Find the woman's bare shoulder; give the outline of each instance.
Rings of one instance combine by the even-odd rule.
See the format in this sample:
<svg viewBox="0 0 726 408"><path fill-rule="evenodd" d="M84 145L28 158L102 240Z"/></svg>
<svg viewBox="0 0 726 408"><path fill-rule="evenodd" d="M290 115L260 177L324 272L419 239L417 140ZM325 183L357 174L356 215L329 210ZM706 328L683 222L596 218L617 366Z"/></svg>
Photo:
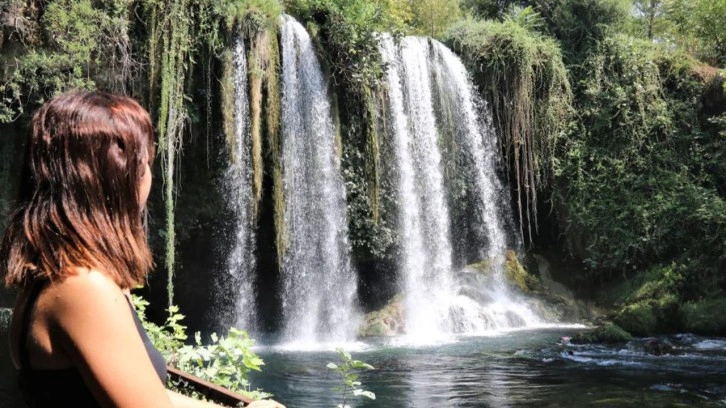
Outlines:
<svg viewBox="0 0 726 408"><path fill-rule="evenodd" d="M105 406L144 408L149 407L157 408L170 406L163 384L159 379L137 330L130 307L123 290L111 279L100 271L82 270L50 286L45 299L53 302L51 316L53 343L67 355L72 365L78 368L95 397Z"/></svg>
<svg viewBox="0 0 726 408"><path fill-rule="evenodd" d="M94 320L92 315L97 316L106 312L110 312L128 314L128 306L122 289L105 273L91 269L79 268L74 273L65 277L62 281L54 282L44 291L43 308L49 317L55 322L61 322L70 318L82 317Z"/></svg>

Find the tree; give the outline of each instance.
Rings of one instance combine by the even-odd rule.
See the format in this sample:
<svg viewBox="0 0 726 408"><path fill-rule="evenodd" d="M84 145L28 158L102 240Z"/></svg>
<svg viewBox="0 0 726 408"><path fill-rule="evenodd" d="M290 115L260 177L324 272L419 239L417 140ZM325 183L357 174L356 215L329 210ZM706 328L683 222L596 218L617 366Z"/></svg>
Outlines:
<svg viewBox="0 0 726 408"><path fill-rule="evenodd" d="M652 40L657 36L664 32L667 21L665 17L666 9L666 5L664 0L633 0L634 13L639 31L648 39Z"/></svg>
<svg viewBox="0 0 726 408"><path fill-rule="evenodd" d="M674 25L673 32L673 41L687 52L714 65L726 65L726 28L723 23L726 19L726 0L698 0L694 1L682 0L668 0L665 4L666 18Z"/></svg>
<svg viewBox="0 0 726 408"><path fill-rule="evenodd" d="M378 5L382 11L388 15L387 19L392 26L398 28L403 28L411 24L414 17L410 1L406 0L375 0L374 3Z"/></svg>
<svg viewBox="0 0 726 408"><path fill-rule="evenodd" d="M436 38L440 38L449 26L460 18L462 13L459 5L459 1L443 0L410 0L411 8L414 16L413 25L416 31L420 34Z"/></svg>
<svg viewBox="0 0 726 408"><path fill-rule="evenodd" d="M562 43L562 50L568 64L581 63L586 56L588 51L609 35L622 29L630 16L630 2L621 0L542 0L535 8L547 22L550 32Z"/></svg>

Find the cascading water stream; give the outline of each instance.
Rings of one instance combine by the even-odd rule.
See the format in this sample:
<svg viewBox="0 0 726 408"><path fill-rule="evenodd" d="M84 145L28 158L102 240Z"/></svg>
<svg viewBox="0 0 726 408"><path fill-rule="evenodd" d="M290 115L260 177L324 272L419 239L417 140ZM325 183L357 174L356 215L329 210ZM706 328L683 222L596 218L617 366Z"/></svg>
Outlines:
<svg viewBox="0 0 726 408"><path fill-rule="evenodd" d="M389 119L392 127L399 208L398 220L403 258L400 262L407 332L410 336L430 338L439 334L460 332L470 333L539 323L537 317L525 306L512 300L502 277L507 238L501 219L507 213L499 206L506 205L506 196L496 175L495 142L491 126L479 117L480 105L462 62L440 43L423 38L405 37L397 46L389 35L382 35L379 46L387 71ZM449 219L438 138L443 129L463 140L473 173L469 178L477 195L476 202L478 236L485 237L480 256L493 262L493 282L476 290L486 293L474 298L460 294L453 271ZM435 110L434 105L454 115L451 121L440 120L445 115ZM442 98L434 104L433 97Z"/></svg>
<svg viewBox="0 0 726 408"><path fill-rule="evenodd" d="M507 248L507 234L502 221L510 215L504 210L509 200L496 173L497 162L496 158L497 146L493 126L479 112L490 114L478 96L462 62L454 53L438 41L431 40L431 61L436 92L442 100L441 105L448 104L452 105L448 111L454 113L454 117L449 126L453 126L457 136L463 141L471 166L471 179L475 193L477 217L479 221L474 227L479 230L477 236L485 237L486 243L480 246L480 258L490 260L492 267L492 278L489 289L492 302L488 308L497 326L509 324L507 312L514 312L527 326L540 323L539 319L521 303L515 300L516 296L509 291L505 283L504 274L505 252ZM466 330L481 330L483 327L470 326Z"/></svg>
<svg viewBox="0 0 726 408"><path fill-rule="evenodd" d="M282 23L281 35L282 57L282 161L285 204L284 223L285 250L282 265L282 309L285 340L306 343L349 340L353 338L359 320L356 305L356 277L349 258L345 189L341 175L334 128L326 83L309 35L301 25L289 16L284 16Z"/></svg>
<svg viewBox="0 0 726 408"><path fill-rule="evenodd" d="M465 150L472 163L471 170L474 174L470 177L474 183L477 215L480 221L474 227L479 231L476 235L486 238L486 245L480 245L479 257L485 259L502 259L507 246L506 232L501 221L504 213L500 207L505 201L502 187L495 172L497 147L491 125L478 116L478 112L483 110L483 106L474 93L464 66L459 59L447 48L437 41L431 40L431 47L434 84L442 106L449 105L448 111L453 113L453 119L445 125L453 127L455 133L465 144ZM496 262L498 266L503 262Z"/></svg>
<svg viewBox="0 0 726 408"><path fill-rule="evenodd" d="M395 154L398 174L399 210L399 228L401 235L403 255L402 266L404 278L406 329L410 337L431 336L448 331L446 326L448 310L447 298L453 287L448 209L445 200L440 152L438 147L425 47L426 40L412 37L404 38L401 48L397 48L389 36L384 36L380 46L383 60L388 66L387 75Z"/></svg>
<svg viewBox="0 0 726 408"><path fill-rule="evenodd" d="M253 197L251 184L249 106L247 91L247 65L244 42L240 36L235 40L233 65L234 69L234 139L228 141L229 164L224 176L224 181L229 203L234 215L235 226L232 249L227 258L227 278L223 284L232 286L223 293L231 293L235 296L234 309L222 323L225 327L233 326L250 331L255 331L256 316L254 280L255 259L254 254L255 241L252 208Z"/></svg>

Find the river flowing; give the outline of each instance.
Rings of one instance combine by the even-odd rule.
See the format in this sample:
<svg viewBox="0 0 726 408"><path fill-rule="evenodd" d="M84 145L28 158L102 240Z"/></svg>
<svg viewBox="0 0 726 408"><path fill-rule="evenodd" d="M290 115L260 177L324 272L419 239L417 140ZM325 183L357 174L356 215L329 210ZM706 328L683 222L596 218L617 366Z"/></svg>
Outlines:
<svg viewBox="0 0 726 408"><path fill-rule="evenodd" d="M543 329L512 331L478 337L456 337L444 344L422 347L411 347L400 344L399 339L379 339L348 345L353 357L373 365L377 369L361 374L363 388L374 392L378 398L374 401L359 397L347 399L350 407L502 407L726 407L726 340L686 335L637 340L629 343L610 346L562 344L562 338L571 336L581 329L565 328ZM285 403L287 407L334 407L342 402L339 392L332 390L341 383L334 372L326 368L327 362L339 362L339 356L334 351L297 351L282 347L262 347L257 351L266 361L263 371L253 376L253 384L275 394L275 398ZM672 346L665 354L655 355L648 351L648 342Z"/></svg>

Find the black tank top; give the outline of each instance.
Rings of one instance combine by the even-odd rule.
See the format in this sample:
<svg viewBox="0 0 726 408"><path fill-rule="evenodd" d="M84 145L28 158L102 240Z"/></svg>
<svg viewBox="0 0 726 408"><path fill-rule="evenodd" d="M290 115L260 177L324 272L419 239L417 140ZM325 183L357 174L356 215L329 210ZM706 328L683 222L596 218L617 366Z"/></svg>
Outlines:
<svg viewBox="0 0 726 408"><path fill-rule="evenodd" d="M18 379L21 393L27 405L32 408L63 407L100 407L100 404L96 401L77 368L72 368L53 370L38 370L30 367L27 343L30 327L30 317L36 300L44 284L36 284L29 297L26 305L22 323L19 354L21 366ZM165 360L149 339L133 307L129 300L129 304L138 332L142 339L147 352L162 384L166 382L167 373Z"/></svg>

